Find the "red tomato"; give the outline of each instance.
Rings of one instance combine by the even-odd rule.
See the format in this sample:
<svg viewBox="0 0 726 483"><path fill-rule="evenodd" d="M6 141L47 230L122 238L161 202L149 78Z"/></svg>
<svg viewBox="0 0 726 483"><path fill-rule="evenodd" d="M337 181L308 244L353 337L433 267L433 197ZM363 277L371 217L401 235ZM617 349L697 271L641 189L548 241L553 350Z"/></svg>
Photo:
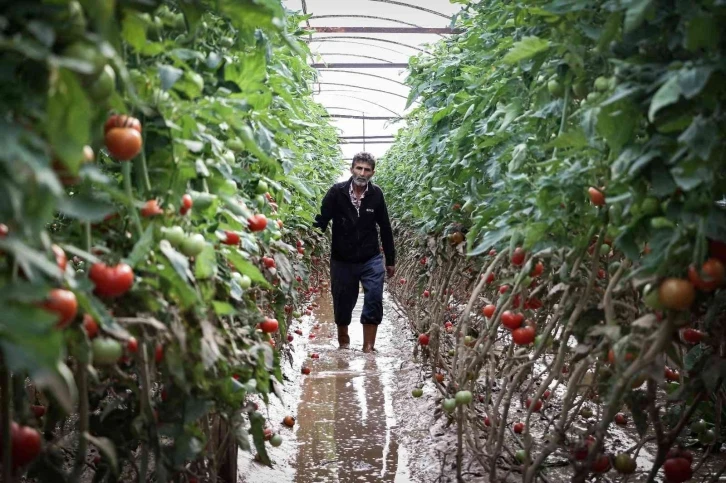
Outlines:
<svg viewBox="0 0 726 483"><path fill-rule="evenodd" d="M491 249L488 254L489 254L489 256L493 257L497 255L497 251L495 249Z"/></svg>
<svg viewBox="0 0 726 483"><path fill-rule="evenodd" d="M663 466L666 480L669 483L682 483L690 479L692 476L691 460L681 457L671 458L666 460Z"/></svg>
<svg viewBox="0 0 726 483"><path fill-rule="evenodd" d="M601 206L605 205L605 198L604 193L600 190L591 186L588 190L591 202L595 206Z"/></svg>
<svg viewBox="0 0 726 483"><path fill-rule="evenodd" d="M688 270L688 277L692 284L698 289L707 292L713 291L723 283L724 277L724 266L717 258L709 258L702 266L699 272L694 266L690 266Z"/></svg>
<svg viewBox="0 0 726 483"><path fill-rule="evenodd" d="M65 253L62 248L55 244L51 245L51 249L54 255L56 263L62 272L66 271L67 263L67 257Z"/></svg>
<svg viewBox="0 0 726 483"><path fill-rule="evenodd" d="M19 468L28 464L37 458L41 451L41 437L39 432L35 429L31 427L19 425L12 421L10 430L11 434L11 456L13 468Z"/></svg>
<svg viewBox="0 0 726 483"><path fill-rule="evenodd" d="M232 245L238 245L240 241L240 236L239 234L232 231L225 230L225 237L222 241L223 244Z"/></svg>
<svg viewBox="0 0 726 483"><path fill-rule="evenodd" d="M682 333L682 337L684 341L693 344L697 344L701 342L705 337L707 335L703 332L695 329L689 328L685 328Z"/></svg>
<svg viewBox="0 0 726 483"><path fill-rule="evenodd" d="M536 336L536 332L534 328L529 326L527 327L519 328L515 329L512 333L512 338L515 344L520 345L527 345L531 344L534 340Z"/></svg>
<svg viewBox="0 0 726 483"><path fill-rule="evenodd" d="M6 238L9 233L9 229L7 225L3 223L0 223L0 238Z"/></svg>
<svg viewBox="0 0 726 483"><path fill-rule="evenodd" d="M99 326L96 321L90 314L86 313L83 318L83 325L86 332L89 338L91 339L95 338L98 334L99 330Z"/></svg>
<svg viewBox="0 0 726 483"><path fill-rule="evenodd" d="M496 306L491 304L485 306L482 310L483 315L488 318L491 318L496 310Z"/></svg>
<svg viewBox="0 0 726 483"><path fill-rule="evenodd" d="M487 427L491 426L491 421L489 417L488 416L484 418L484 423Z"/></svg>
<svg viewBox="0 0 726 483"><path fill-rule="evenodd" d="M262 261L264 266L267 268L275 268L276 264L274 258L268 257L262 257Z"/></svg>
<svg viewBox="0 0 726 483"><path fill-rule="evenodd" d="M56 329L62 329L68 326L76 316L78 307L76 296L73 292L63 289L52 289L49 293L48 297L42 306L46 311L57 313L57 318Z"/></svg>
<svg viewBox="0 0 726 483"><path fill-rule="evenodd" d="M532 400L528 397L526 400L526 405L525 407L532 410L532 412L539 412L543 406L543 402L539 399L533 404Z"/></svg>
<svg viewBox="0 0 726 483"><path fill-rule="evenodd" d="M673 370L669 368L665 368L665 378L670 381L679 381L680 377L678 372Z"/></svg>
<svg viewBox="0 0 726 483"><path fill-rule="evenodd" d="M297 251L300 255L303 255L304 253L304 248L300 247L299 248L298 246Z"/></svg>
<svg viewBox="0 0 726 483"><path fill-rule="evenodd" d="M278 331L279 324L277 320L272 318L266 318L260 325L261 330L266 333L273 333Z"/></svg>
<svg viewBox="0 0 726 483"><path fill-rule="evenodd" d="M46 413L46 407L41 405L31 405L30 408L36 418L40 418L44 416Z"/></svg>
<svg viewBox="0 0 726 483"><path fill-rule="evenodd" d="M513 431L518 434L520 434L524 431L525 427L524 423L518 422L513 425Z"/></svg>
<svg viewBox="0 0 726 483"><path fill-rule="evenodd" d="M545 390L542 397L544 398L542 399L548 400L551 395L551 391L548 389L549 390Z"/></svg>
<svg viewBox="0 0 726 483"><path fill-rule="evenodd" d="M693 284L686 280L675 278L666 278L660 285L658 289L659 302L666 308L676 310L686 310L691 306L695 299L695 290Z"/></svg>
<svg viewBox="0 0 726 483"><path fill-rule="evenodd" d="M426 298L430 297L430 292L428 290L424 290L423 295L424 298Z"/></svg>
<svg viewBox="0 0 726 483"><path fill-rule="evenodd" d="M500 294L504 294L509 290L509 286L507 285L503 285L499 287L499 292Z"/></svg>
<svg viewBox="0 0 726 483"><path fill-rule="evenodd" d="M486 278L486 282L487 284L491 284L495 279L495 277L494 273L490 273L488 277Z"/></svg>
<svg viewBox="0 0 726 483"><path fill-rule="evenodd" d="M138 342L136 338L134 337L130 337L127 342L127 350L131 353L137 353L138 351Z"/></svg>
<svg viewBox="0 0 726 483"><path fill-rule="evenodd" d="M604 269L599 269L597 273L597 277L600 279L605 279L606 277L606 273Z"/></svg>
<svg viewBox="0 0 726 483"><path fill-rule="evenodd" d="M141 215L146 218L155 216L160 215L164 213L162 208L158 205L158 201L156 199L152 199L147 201L144 206L141 210Z"/></svg>
<svg viewBox="0 0 726 483"><path fill-rule="evenodd" d="M626 425L627 423L627 418L625 414L621 413L617 413L614 418L615 423L619 425Z"/></svg>
<svg viewBox="0 0 726 483"><path fill-rule="evenodd" d="M593 462L591 467L593 472L598 473L605 473L609 471L611 467L610 458L606 455L599 455Z"/></svg>
<svg viewBox="0 0 726 483"><path fill-rule="evenodd" d="M534 267L531 273L530 274L531 277L536 277L540 276L543 272L544 270L544 266L542 262L538 262Z"/></svg>
<svg viewBox="0 0 726 483"><path fill-rule="evenodd" d="M502 325L511 331L513 331L521 326L524 319L523 314L516 314L508 310L503 312L501 316Z"/></svg>
<svg viewBox="0 0 726 483"><path fill-rule="evenodd" d="M182 203L182 207L188 210L192 208L193 204L193 200L190 194L184 194L181 199Z"/></svg>
<svg viewBox="0 0 726 483"><path fill-rule="evenodd" d="M162 345L161 344L157 344L155 348L155 362L158 364L162 362L163 361L164 353L164 349Z"/></svg>
<svg viewBox="0 0 726 483"><path fill-rule="evenodd" d="M535 297L531 297L533 298L528 299L525 304L525 308L528 308L532 310L536 310L542 307L543 305L542 301Z"/></svg>
<svg viewBox="0 0 726 483"><path fill-rule="evenodd" d="M266 228L267 224L267 219L264 214L256 214L248 219L248 225L251 231L255 232L262 231Z"/></svg>
<svg viewBox="0 0 726 483"><path fill-rule="evenodd" d="M134 280L134 273L130 266L124 263L121 263L115 266L109 266L102 263L94 263L89 272L89 278L94 282L95 286L94 292L99 296L113 298L124 294L132 287Z"/></svg>
<svg viewBox="0 0 726 483"><path fill-rule="evenodd" d="M517 247L512 254L511 259L511 263L516 266L521 266L524 261L526 253L525 252L521 247Z"/></svg>
<svg viewBox="0 0 726 483"><path fill-rule="evenodd" d="M141 133L141 125L138 119L130 116L124 115L111 115L107 120L104 126L104 133L106 133L113 128L129 128Z"/></svg>
<svg viewBox="0 0 726 483"><path fill-rule="evenodd" d="M418 338L419 345L426 346L429 344L429 338L428 334L420 334Z"/></svg>
<svg viewBox="0 0 726 483"><path fill-rule="evenodd" d="M106 132L104 139L105 144L108 151L111 156L120 161L128 161L134 158L141 151L142 145L142 138L141 133L131 128L113 128Z"/></svg>
<svg viewBox="0 0 726 483"><path fill-rule="evenodd" d="M709 240L709 256L718 259L722 264L726 264L726 242L721 241L717 240Z"/></svg>

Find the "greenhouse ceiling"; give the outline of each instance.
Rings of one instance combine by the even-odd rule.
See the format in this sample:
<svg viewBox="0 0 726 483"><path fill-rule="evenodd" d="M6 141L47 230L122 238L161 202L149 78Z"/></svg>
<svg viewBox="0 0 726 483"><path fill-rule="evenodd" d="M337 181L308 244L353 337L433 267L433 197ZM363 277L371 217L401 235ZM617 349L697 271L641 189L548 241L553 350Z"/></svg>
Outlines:
<svg viewBox="0 0 726 483"><path fill-rule="evenodd" d="M319 69L319 77L314 86L316 100L327 108L340 133L344 158L348 160L357 152L366 150L377 156L384 154L392 142L392 137L403 124L392 121L404 114L409 89L404 83L408 58L425 49L425 44L430 44L450 34L451 18L461 7L444 0L363 0L353 1L331 0L283 0L287 8L313 15L305 26L317 30L309 39L315 67Z"/></svg>

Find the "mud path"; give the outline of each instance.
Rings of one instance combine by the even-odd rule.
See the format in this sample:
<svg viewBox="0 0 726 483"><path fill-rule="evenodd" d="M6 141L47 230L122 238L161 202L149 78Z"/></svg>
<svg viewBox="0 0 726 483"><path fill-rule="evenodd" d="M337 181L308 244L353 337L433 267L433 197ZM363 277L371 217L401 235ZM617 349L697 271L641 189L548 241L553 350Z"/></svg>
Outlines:
<svg viewBox="0 0 726 483"><path fill-rule="evenodd" d="M410 332L405 332L401 321L392 320L390 307L386 299L386 316L378 331L375 354L362 353L362 328L359 322L363 299L361 294L354 312L350 332L352 350L338 350L330 294L317 299L319 306L312 315L304 318L290 330L301 329L304 335L294 334L292 362L284 362L285 383L283 387L284 399L282 403L273 397L268 411L273 430L280 433L285 439L281 447L267 448L274 465L270 468L257 464L249 453L240 451L238 459L240 482L250 483L269 482L398 482L421 481L409 472L409 451L402 441L413 439L408 436L409 430L400 425L401 417L409 418L404 406L412 400L408 381L416 367L410 359ZM297 418L295 428L289 429L280 423L287 413ZM312 367L309 375L301 375L302 364ZM320 359L311 359L312 353L318 354Z"/></svg>

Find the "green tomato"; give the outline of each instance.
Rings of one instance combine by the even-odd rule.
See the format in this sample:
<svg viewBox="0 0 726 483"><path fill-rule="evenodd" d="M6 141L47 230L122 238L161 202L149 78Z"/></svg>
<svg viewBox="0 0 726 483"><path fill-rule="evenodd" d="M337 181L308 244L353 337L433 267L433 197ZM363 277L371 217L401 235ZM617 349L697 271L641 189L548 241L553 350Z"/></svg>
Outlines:
<svg viewBox="0 0 726 483"><path fill-rule="evenodd" d="M651 218L650 223L651 227L656 230L661 229L670 229L675 227L675 225L672 221L665 217L654 217L656 218Z"/></svg>
<svg viewBox="0 0 726 483"><path fill-rule="evenodd" d="M180 247L186 238L184 230L179 226L174 225L170 228L162 227L161 229L162 237L167 240L175 247Z"/></svg>
<svg viewBox="0 0 726 483"><path fill-rule="evenodd" d="M660 204L657 198L652 197L648 197L641 203L640 210L644 215L649 216L653 216L657 214L660 210Z"/></svg>
<svg viewBox="0 0 726 483"><path fill-rule="evenodd" d="M700 443L704 445L708 445L713 444L716 440L716 434L712 429L708 429L700 434L698 439Z"/></svg>
<svg viewBox="0 0 726 483"><path fill-rule="evenodd" d="M229 164L234 164L236 160L235 156L233 152L228 150L225 150L222 154L222 159ZM235 186L236 188L236 183Z"/></svg>
<svg viewBox="0 0 726 483"><path fill-rule="evenodd" d="M610 264L608 268L608 272L612 275L613 274L620 268L621 264L620 262L616 261Z"/></svg>
<svg viewBox="0 0 726 483"><path fill-rule="evenodd" d="M586 100L590 103L594 103L598 101L600 98L601 97L599 93L597 92L589 92L591 93L587 94Z"/></svg>
<svg viewBox="0 0 726 483"><path fill-rule="evenodd" d="M282 237L282 233L278 230L274 230L273 232L272 230L271 236L273 240L280 240Z"/></svg>
<svg viewBox="0 0 726 483"><path fill-rule="evenodd" d="M423 395L423 391L422 388L414 388L412 391L412 395L414 398L418 398L422 396Z"/></svg>
<svg viewBox="0 0 726 483"><path fill-rule="evenodd" d="M692 432L700 435L702 433L707 429L707 424L705 420L701 419L700 420L693 422L690 426L690 428Z"/></svg>
<svg viewBox="0 0 726 483"><path fill-rule="evenodd" d="M225 184L231 188L236 191L238 188L236 181L230 179L226 179L225 182Z"/></svg>
<svg viewBox="0 0 726 483"><path fill-rule="evenodd" d="M222 37L219 42L221 46L228 47L232 47L235 43L233 38L231 37Z"/></svg>
<svg viewBox="0 0 726 483"><path fill-rule="evenodd" d="M259 181L256 187L256 192L259 194L263 194L269 191L268 183L263 180L259 180Z"/></svg>
<svg viewBox="0 0 726 483"><path fill-rule="evenodd" d="M196 233L198 234L193 234L184 239L181 246L181 251L185 256L191 257L199 255L204 249L206 245L206 241L203 235Z"/></svg>
<svg viewBox="0 0 726 483"><path fill-rule="evenodd" d="M610 252L611 250L611 246L605 243L604 243L600 246L600 250L599 252L601 256L607 256Z"/></svg>
<svg viewBox="0 0 726 483"><path fill-rule="evenodd" d="M470 199L462 206L461 210L466 213L470 213L474 211L475 206L474 202Z"/></svg>
<svg viewBox="0 0 726 483"><path fill-rule="evenodd" d="M552 79L548 81L547 87L550 94L556 97L561 97L564 93L564 89L562 85L557 79Z"/></svg>
<svg viewBox="0 0 726 483"><path fill-rule="evenodd" d="M453 412L456 407L456 400L452 398L448 398L443 400L442 406L444 410L448 413L449 413Z"/></svg>
<svg viewBox="0 0 726 483"><path fill-rule="evenodd" d="M114 92L116 85L116 79L115 72L110 65L106 64L101 73L94 83L88 88L88 94L93 101L102 102L106 100Z"/></svg>
<svg viewBox="0 0 726 483"><path fill-rule="evenodd" d="M300 318L302 314L298 311L294 311L292 314L293 318L298 319L296 318Z"/></svg>
<svg viewBox="0 0 726 483"><path fill-rule="evenodd" d="M615 225L619 225L622 219L622 207L618 204L613 204L608 208L610 221ZM612 226L614 225L609 225Z"/></svg>
<svg viewBox="0 0 726 483"><path fill-rule="evenodd" d="M211 206L216 199L216 195L214 195L204 192L199 192L193 191L190 193L193 200L193 205L195 209L203 210Z"/></svg>
<svg viewBox="0 0 726 483"><path fill-rule="evenodd" d="M463 405L471 403L472 399L472 393L469 391L458 391L455 396L455 401L457 405Z"/></svg>
<svg viewBox="0 0 726 483"><path fill-rule="evenodd" d="M241 288L245 290L250 288L252 281L250 277L246 275L241 275L241 277L238 281L238 285L239 284Z"/></svg>
<svg viewBox="0 0 726 483"><path fill-rule="evenodd" d="M608 78L601 76L595 80L594 85L595 89L600 92L604 92L608 90L609 88L610 82Z"/></svg>
<svg viewBox="0 0 726 483"><path fill-rule="evenodd" d="M92 350L93 360L96 364L105 365L115 364L123 355L123 349L120 343L114 339L103 337L98 337L92 340Z"/></svg>
<svg viewBox="0 0 726 483"><path fill-rule="evenodd" d="M510 28L515 26L515 20L511 18L509 19L507 19L504 25L505 27Z"/></svg>
<svg viewBox="0 0 726 483"><path fill-rule="evenodd" d="M646 306L652 309L657 310L664 309L660 301L657 287L654 287L649 284L644 287L643 294L643 300Z"/></svg>
<svg viewBox="0 0 726 483"><path fill-rule="evenodd" d="M275 447L279 447L282 443L283 441L283 437L282 439L281 435L276 433L270 438L270 442L271 446Z"/></svg>
<svg viewBox="0 0 726 483"><path fill-rule="evenodd" d="M234 151L235 152L240 152L245 150L245 146L243 142L238 138L233 138L226 141L226 147L230 150Z"/></svg>
<svg viewBox="0 0 726 483"><path fill-rule="evenodd" d="M523 463L526 461L527 457L526 451L523 449L519 449L515 454L515 458L516 458L518 462Z"/></svg>
<svg viewBox="0 0 726 483"><path fill-rule="evenodd" d="M69 58L86 63L88 64L87 71L82 72L88 75L95 76L101 72L106 64L106 60L92 44L81 41L77 41L65 48L62 53L63 57Z"/></svg>
<svg viewBox="0 0 726 483"><path fill-rule="evenodd" d="M532 278L530 276L526 276L523 280L522 282L522 286L527 287L529 287L530 286L532 282Z"/></svg>
<svg viewBox="0 0 726 483"><path fill-rule="evenodd" d="M580 99L584 98L588 95L588 91L587 86L584 81L580 81L572 85L572 91L576 98Z"/></svg>
<svg viewBox="0 0 726 483"><path fill-rule="evenodd" d="M587 407L583 407L580 412L580 415L586 418L588 418L592 417L594 413L593 412L591 408Z"/></svg>
<svg viewBox="0 0 726 483"><path fill-rule="evenodd" d="M454 349L450 349L448 352L448 356L451 357L453 357L455 355L456 351Z"/></svg>

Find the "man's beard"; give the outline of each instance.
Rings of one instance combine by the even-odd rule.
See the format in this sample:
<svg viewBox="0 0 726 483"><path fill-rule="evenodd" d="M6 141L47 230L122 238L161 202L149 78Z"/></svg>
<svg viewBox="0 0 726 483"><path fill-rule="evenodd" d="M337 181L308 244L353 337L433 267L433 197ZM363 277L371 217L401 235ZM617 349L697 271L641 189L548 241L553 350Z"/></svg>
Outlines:
<svg viewBox="0 0 726 483"><path fill-rule="evenodd" d="M354 177L354 180L353 180L356 185L360 187L366 186L368 182L368 179L364 177Z"/></svg>

